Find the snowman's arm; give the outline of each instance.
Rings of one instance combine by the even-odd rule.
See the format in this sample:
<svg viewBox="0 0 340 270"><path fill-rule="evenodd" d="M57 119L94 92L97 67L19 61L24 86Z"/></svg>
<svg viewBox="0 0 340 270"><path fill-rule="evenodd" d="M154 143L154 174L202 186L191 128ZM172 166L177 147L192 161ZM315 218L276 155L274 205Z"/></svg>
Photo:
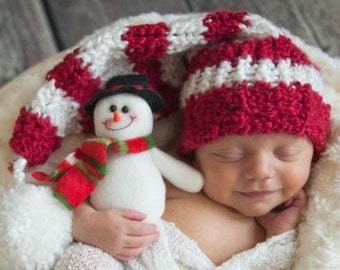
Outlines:
<svg viewBox="0 0 340 270"><path fill-rule="evenodd" d="M157 148L153 148L151 151L152 158L154 162L158 168L160 172L166 179L177 187L186 191L191 192L196 192L200 191L203 186L204 182L204 178L202 174L197 170L191 166L179 160L164 152Z"/></svg>

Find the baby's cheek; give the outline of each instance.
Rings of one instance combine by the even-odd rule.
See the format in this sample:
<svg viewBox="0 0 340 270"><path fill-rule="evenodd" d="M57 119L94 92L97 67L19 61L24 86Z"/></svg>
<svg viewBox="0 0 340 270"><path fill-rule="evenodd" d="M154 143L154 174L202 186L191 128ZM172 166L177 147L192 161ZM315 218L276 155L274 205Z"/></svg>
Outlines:
<svg viewBox="0 0 340 270"><path fill-rule="evenodd" d="M203 191L209 198L218 202L224 201L224 197L225 197L227 192L226 192L224 188L220 186L217 186L215 182L205 180L205 183L203 187Z"/></svg>

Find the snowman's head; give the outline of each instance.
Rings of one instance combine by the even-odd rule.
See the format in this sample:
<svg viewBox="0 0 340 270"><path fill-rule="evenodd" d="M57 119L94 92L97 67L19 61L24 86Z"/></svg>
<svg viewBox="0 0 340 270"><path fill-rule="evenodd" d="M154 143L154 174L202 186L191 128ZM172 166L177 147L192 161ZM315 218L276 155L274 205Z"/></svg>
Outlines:
<svg viewBox="0 0 340 270"><path fill-rule="evenodd" d="M99 100L96 105L93 116L94 120L95 132L98 137L112 137L124 140L142 136L148 135L152 132L153 124L153 114L149 105L144 99L136 95L129 93L121 93L123 94L112 95Z"/></svg>
<svg viewBox="0 0 340 270"><path fill-rule="evenodd" d="M114 137L123 140L129 139L141 136L149 135L152 131L153 123L153 113L160 109L163 105L163 101L160 95L155 91L147 88L148 81L146 77L142 75L125 75L112 78L107 84L106 89L97 94L85 107L86 110L94 119L95 132L98 137Z"/></svg>

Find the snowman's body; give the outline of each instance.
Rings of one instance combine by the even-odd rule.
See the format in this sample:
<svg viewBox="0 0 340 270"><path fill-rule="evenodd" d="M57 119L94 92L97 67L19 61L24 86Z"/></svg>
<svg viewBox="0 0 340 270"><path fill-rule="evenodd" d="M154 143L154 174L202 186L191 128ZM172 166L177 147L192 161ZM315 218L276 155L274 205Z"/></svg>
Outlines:
<svg viewBox="0 0 340 270"><path fill-rule="evenodd" d="M108 168L105 177L91 194L91 202L94 207L99 210L114 208L135 209L147 215L146 221L151 222L155 222L160 219L165 207L165 184L163 180L162 175L179 188L192 192L197 192L203 187L203 178L200 173L189 166L169 156L157 148L151 148L139 153L125 154L109 152L107 158L107 162ZM146 136L151 134L153 126L153 115L150 107L143 97L129 93L121 93L104 97L96 103L93 116L94 116L95 131L98 137L114 138L121 140L127 140Z"/></svg>
<svg viewBox="0 0 340 270"><path fill-rule="evenodd" d="M146 222L156 222L161 216L164 210L165 204L165 185L159 170L152 159L150 150L144 152L135 154L121 154L111 153L108 157L108 170L106 176L103 180L91 194L91 202L94 207L99 210L113 208L134 209L147 214Z"/></svg>

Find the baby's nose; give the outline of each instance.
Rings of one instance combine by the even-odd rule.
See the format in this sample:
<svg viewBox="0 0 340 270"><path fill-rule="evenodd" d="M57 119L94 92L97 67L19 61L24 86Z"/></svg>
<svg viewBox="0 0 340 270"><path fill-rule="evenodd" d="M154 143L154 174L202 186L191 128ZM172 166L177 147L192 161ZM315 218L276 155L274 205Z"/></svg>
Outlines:
<svg viewBox="0 0 340 270"><path fill-rule="evenodd" d="M275 174L275 167L272 160L271 156L264 154L254 154L254 156L250 158L247 168L246 173L246 179L253 180L264 180L272 178Z"/></svg>

